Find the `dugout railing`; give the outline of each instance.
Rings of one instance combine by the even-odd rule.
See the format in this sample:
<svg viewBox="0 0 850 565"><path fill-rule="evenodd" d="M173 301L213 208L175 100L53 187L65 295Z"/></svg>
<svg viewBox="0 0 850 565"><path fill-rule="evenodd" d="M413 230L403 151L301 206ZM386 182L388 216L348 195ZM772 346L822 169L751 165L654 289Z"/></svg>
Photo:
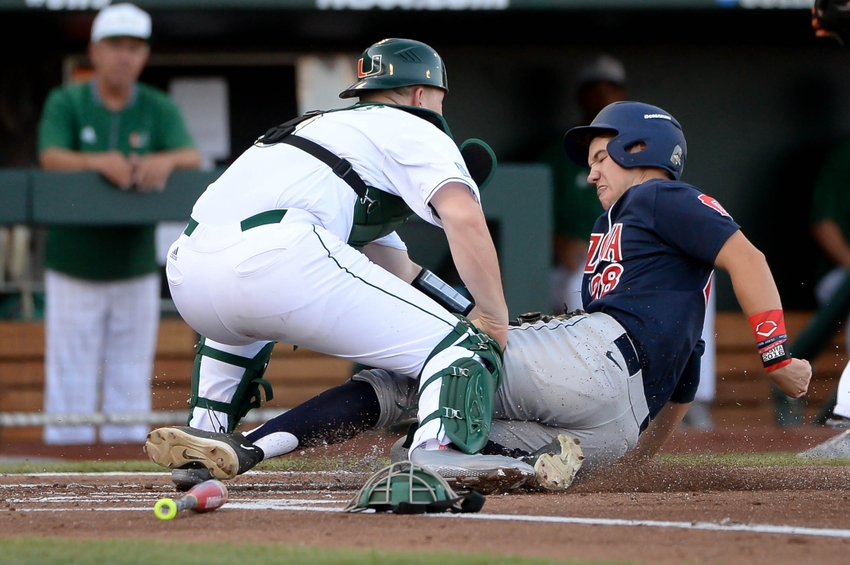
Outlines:
<svg viewBox="0 0 850 565"><path fill-rule="evenodd" d="M31 169L4 169L0 171L0 226L23 225L31 226L132 224L187 221L194 201L222 171L174 171L163 193L142 193L118 190L93 172L54 173ZM503 283L512 317L533 310L545 311L548 304L551 218L551 176L548 166L535 164L502 164L483 193L484 210L496 242L503 270ZM40 441L42 425L56 420L99 423L117 419L102 413L82 415L46 415L42 413L44 328L39 319L0 319L0 442ZM124 415L124 421L146 421L152 424L184 422L197 334L170 310L164 309L154 370L153 397L154 413ZM352 363L285 344L277 344L266 378L272 382L275 396L265 407L270 411L254 414L248 421L259 421L275 411L285 410L336 384L343 382L351 373ZM442 231L414 217L399 229L415 261L437 272L451 264ZM31 279L2 287L7 292L30 292L41 287L41 281Z"/></svg>

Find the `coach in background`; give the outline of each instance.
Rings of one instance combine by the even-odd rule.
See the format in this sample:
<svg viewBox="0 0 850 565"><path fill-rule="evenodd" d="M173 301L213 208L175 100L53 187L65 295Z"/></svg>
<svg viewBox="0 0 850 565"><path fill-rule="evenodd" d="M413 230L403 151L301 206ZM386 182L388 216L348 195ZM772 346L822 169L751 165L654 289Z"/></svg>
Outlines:
<svg viewBox="0 0 850 565"><path fill-rule="evenodd" d="M159 321L160 281L155 253L155 225L55 226L47 230L45 282L46 381L44 411L49 414L143 413L151 410L151 383ZM47 171L96 171L120 190L162 191L174 168L199 168L202 161L177 105L165 93L137 81L150 54L151 19L148 13L131 4L117 4L104 7L94 19L88 53L94 74L90 81L55 88L47 98L39 128L40 165ZM48 425L43 429L46 444L90 444L99 440L94 425ZM102 424L99 439L102 443L143 443L149 429L145 424L122 425Z"/></svg>

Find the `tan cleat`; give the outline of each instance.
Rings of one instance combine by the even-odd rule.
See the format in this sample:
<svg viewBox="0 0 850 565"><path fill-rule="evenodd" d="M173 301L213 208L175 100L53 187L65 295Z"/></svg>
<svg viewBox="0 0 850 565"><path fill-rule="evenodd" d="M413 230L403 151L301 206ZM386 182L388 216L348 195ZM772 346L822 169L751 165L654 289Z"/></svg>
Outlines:
<svg viewBox="0 0 850 565"><path fill-rule="evenodd" d="M538 485L548 490L557 491L566 490L572 483L584 459L578 440L566 434L559 434L557 438L559 449L554 449L538 456L534 464L535 473ZM552 447L555 447L554 441Z"/></svg>
<svg viewBox="0 0 850 565"><path fill-rule="evenodd" d="M148 435L144 448L150 459L159 465L173 469L205 467L213 477L220 480L230 479L248 470L264 459L264 455L261 449L255 446L240 433L228 434L208 432L184 426L158 428Z"/></svg>

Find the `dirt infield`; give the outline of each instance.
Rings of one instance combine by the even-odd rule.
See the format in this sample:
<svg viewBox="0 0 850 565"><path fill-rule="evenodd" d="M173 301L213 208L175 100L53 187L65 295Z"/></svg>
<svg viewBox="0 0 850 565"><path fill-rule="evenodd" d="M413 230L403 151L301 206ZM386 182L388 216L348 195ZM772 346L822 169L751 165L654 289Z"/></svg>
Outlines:
<svg viewBox="0 0 850 565"><path fill-rule="evenodd" d="M152 509L155 501L162 496L175 496L167 473L92 475L0 475L0 530L4 536L30 535L82 538L154 538L158 540L206 540L406 550L444 550L544 557L559 560L599 560L656 563L755 564L850 563L850 507L847 500L850 487L850 467L742 468L656 465L636 475L609 476L577 483L565 493L531 493L488 496L481 514L404 516L344 513L340 511L370 474L367 469L376 454L386 454L396 435L366 434L345 444L307 450L292 457L356 456L366 461L358 472L308 473L252 472L227 483L231 497L223 508L207 514L184 513L168 523L155 519ZM677 432L666 452L690 453L801 451L835 434L831 430L767 428L733 432ZM0 445L0 456L57 457L72 459L142 459L138 445L73 449Z"/></svg>

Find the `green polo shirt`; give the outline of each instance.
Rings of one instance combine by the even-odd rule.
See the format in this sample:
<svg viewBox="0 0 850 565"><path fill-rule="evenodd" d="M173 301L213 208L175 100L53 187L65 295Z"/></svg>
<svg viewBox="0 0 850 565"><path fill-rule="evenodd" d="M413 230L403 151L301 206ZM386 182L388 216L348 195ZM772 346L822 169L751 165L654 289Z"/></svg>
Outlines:
<svg viewBox="0 0 850 565"><path fill-rule="evenodd" d="M126 155L132 153L143 155L148 153L194 147L194 142L177 105L165 92L144 84L138 84L129 104L117 113L104 108L92 81L55 88L47 97L38 130L39 153L52 147L84 152L101 152L117 150ZM79 278L94 280L114 280L135 277L155 272L158 268L155 251L155 224L138 226L53 226L48 229L45 254L45 267Z"/></svg>

